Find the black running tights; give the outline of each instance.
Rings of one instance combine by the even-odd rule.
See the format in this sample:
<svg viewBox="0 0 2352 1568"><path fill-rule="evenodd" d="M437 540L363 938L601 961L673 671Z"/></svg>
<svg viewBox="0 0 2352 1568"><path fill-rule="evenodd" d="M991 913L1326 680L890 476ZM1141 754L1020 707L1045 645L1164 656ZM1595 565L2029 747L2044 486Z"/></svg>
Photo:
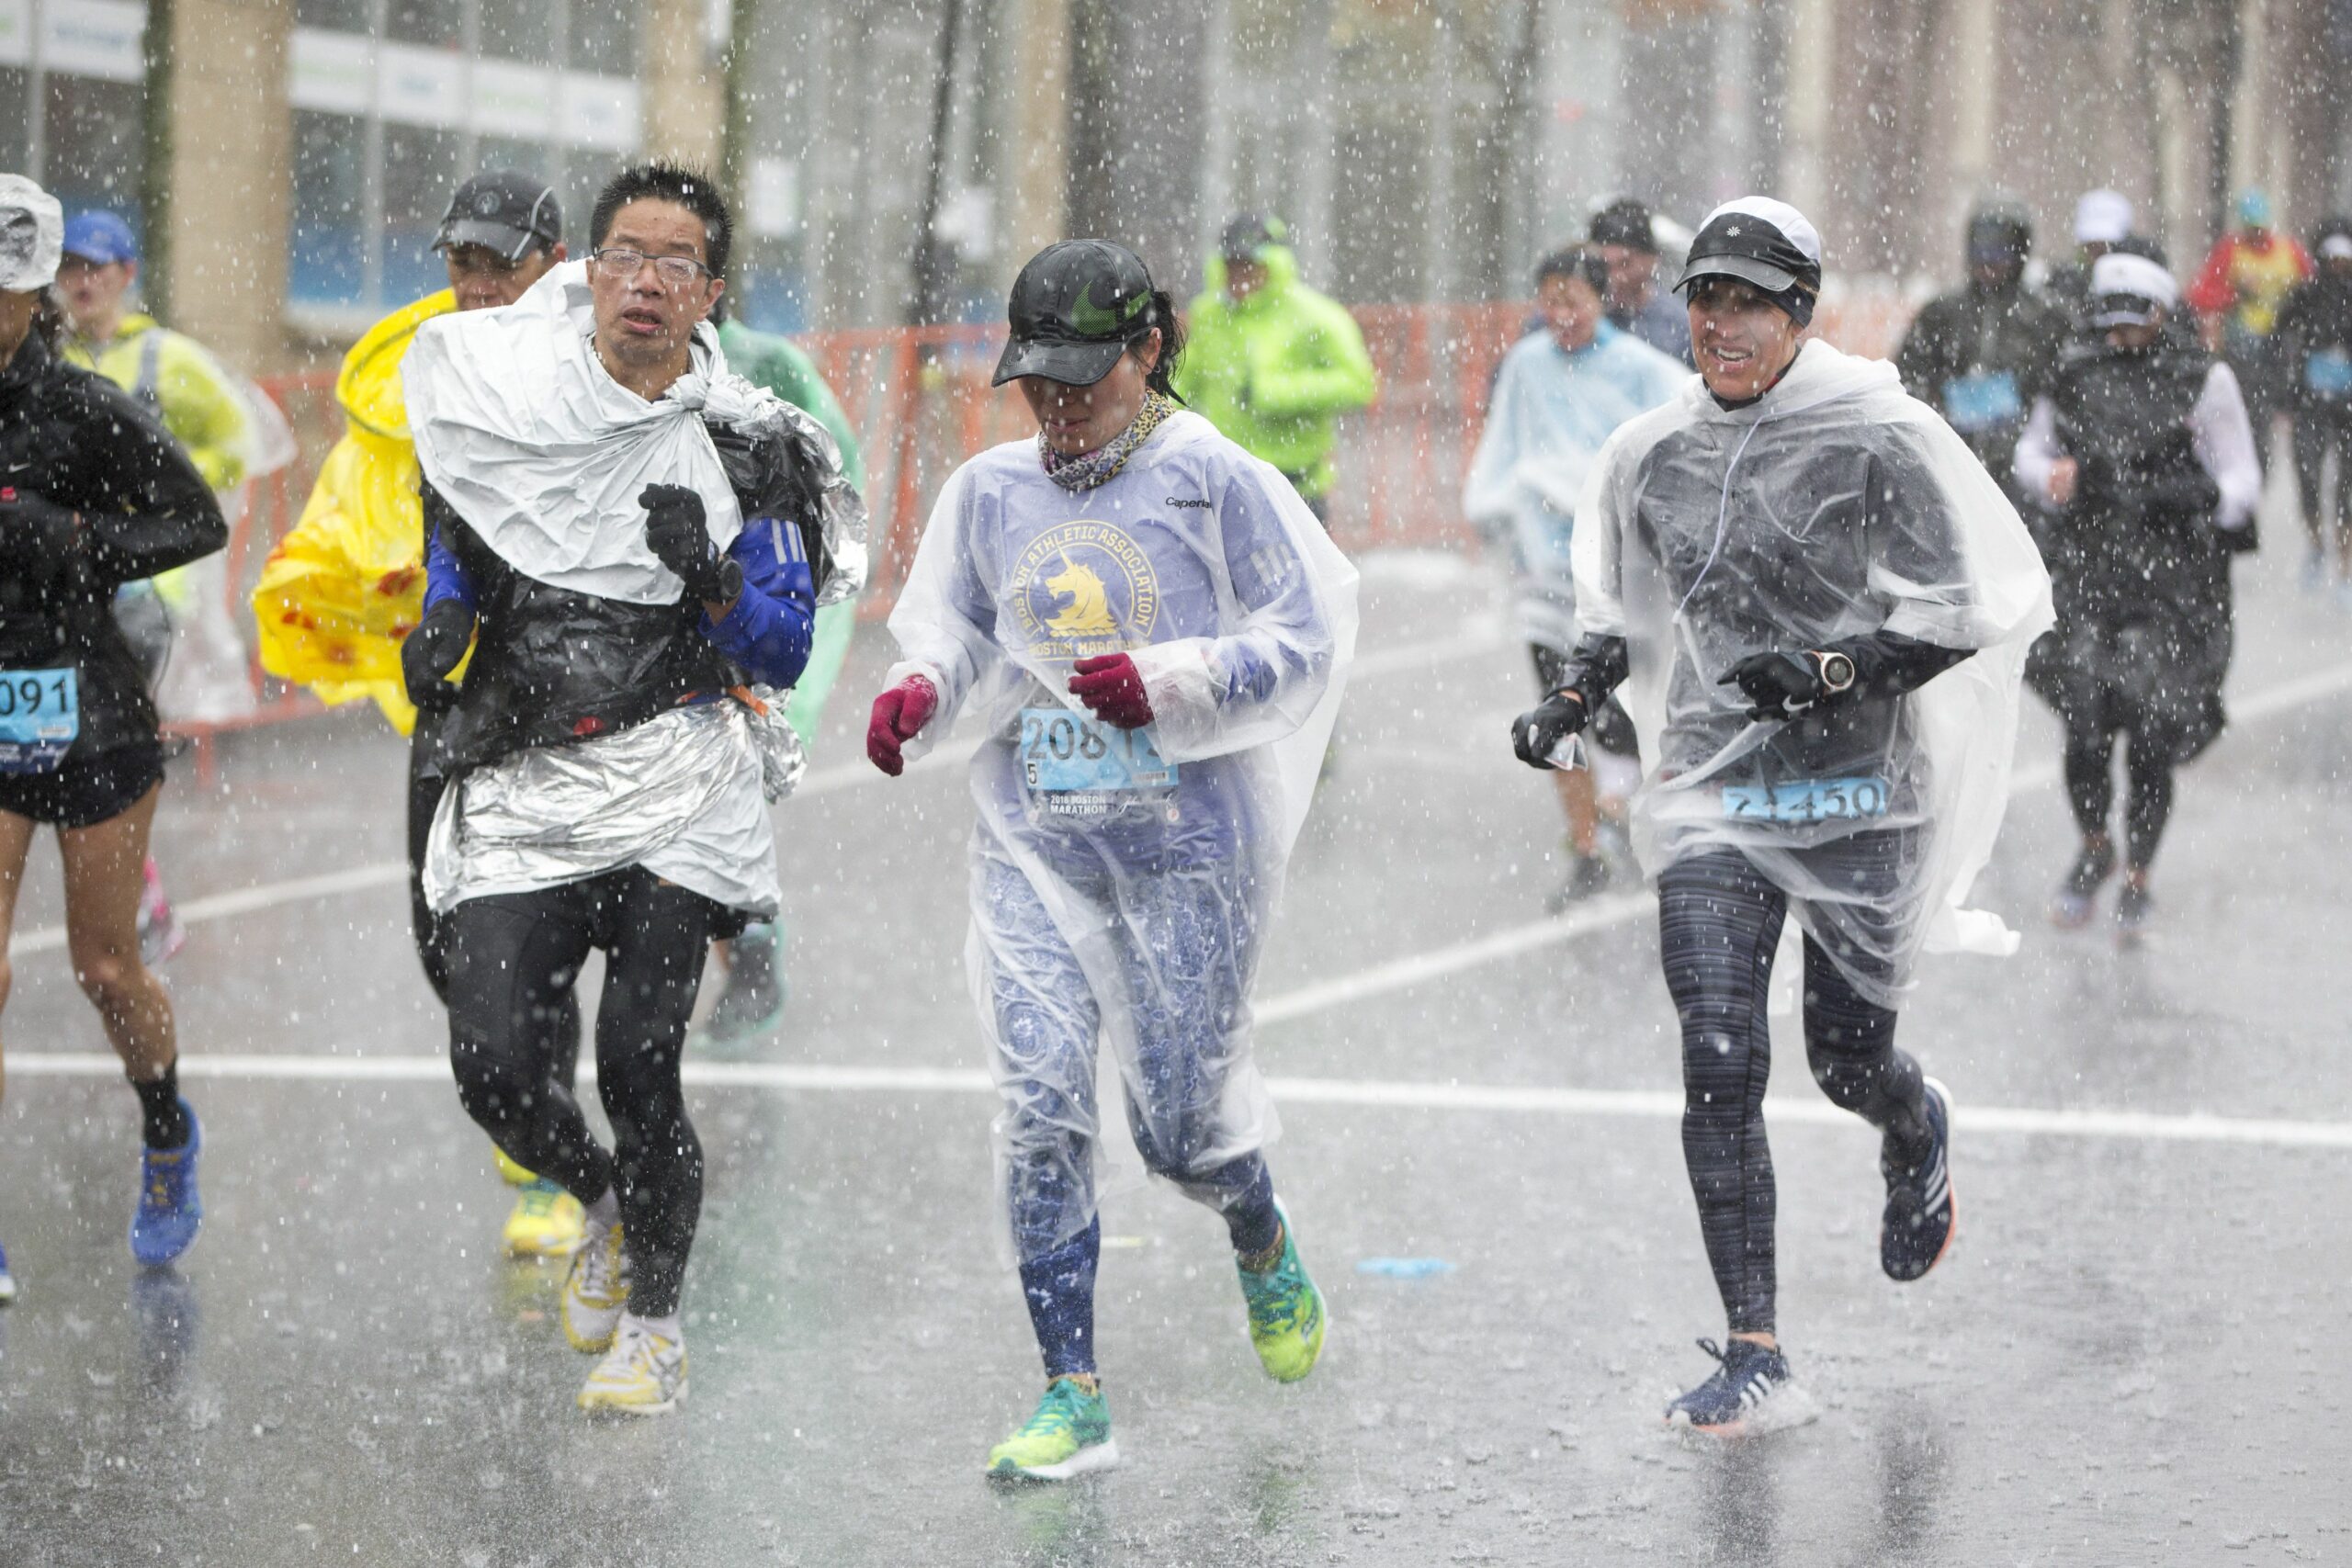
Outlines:
<svg viewBox="0 0 2352 1568"><path fill-rule="evenodd" d="M2174 800L2174 768L2170 738L2126 730L2126 763L2131 784L2125 809L2126 867L2144 872L2152 862L2168 821ZM2112 770L2115 731L2082 726L2069 728L2064 756L2064 771L2070 804L2079 829L2086 838L2108 837L2114 790Z"/></svg>
<svg viewBox="0 0 2352 1568"><path fill-rule="evenodd" d="M631 1311L656 1318L674 1313L701 1203L704 1156L687 1115L680 1079L684 1046L709 941L725 912L707 898L631 867L560 887L468 899L449 915L451 1061L464 1108L513 1160L557 1181L585 1204L616 1190L632 1270ZM558 1067L563 1008L592 946L606 951L606 966L594 1038L599 1094L615 1133L610 1155L597 1144Z"/></svg>
<svg viewBox="0 0 2352 1568"><path fill-rule="evenodd" d="M1771 1332L1775 1326L1775 1185L1762 1109L1771 1055L1766 1010L1771 965L1786 912L1786 896L1736 851L1716 850L1690 856L1665 869L1658 879L1663 969L1681 1022L1686 1102L1682 1126L1684 1150L1708 1258L1734 1333ZM1812 1075L1831 1100L1879 1127L1892 1148L1908 1156L1927 1139L1920 1068L1893 1043L1896 1014L1860 996L1811 937L1804 942L1804 1031ZM1877 834L1849 840L1858 860L1869 862Z"/></svg>

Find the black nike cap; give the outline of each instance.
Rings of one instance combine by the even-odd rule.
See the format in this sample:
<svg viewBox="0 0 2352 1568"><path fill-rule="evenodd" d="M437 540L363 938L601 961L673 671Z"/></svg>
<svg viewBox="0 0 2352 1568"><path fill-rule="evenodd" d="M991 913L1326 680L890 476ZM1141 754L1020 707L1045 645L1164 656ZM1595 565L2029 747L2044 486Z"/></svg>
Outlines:
<svg viewBox="0 0 2352 1568"><path fill-rule="evenodd" d="M512 264L535 249L554 247L561 239L561 212L553 189L537 177L514 171L494 169L472 176L458 186L434 243L435 251L476 244L490 249Z"/></svg>
<svg viewBox="0 0 2352 1568"><path fill-rule="evenodd" d="M1035 375L1069 385L1092 385L1109 372L1130 344L1159 324L1153 303L1154 286L1140 258L1123 246L1098 238L1057 243L1034 256L1019 273L1007 301L1011 337L996 368L991 386Z"/></svg>
<svg viewBox="0 0 2352 1568"><path fill-rule="evenodd" d="M1822 249L1817 231L1795 208L1770 198L1749 196L1719 207L1706 219L1694 237L1675 288L1682 291L1707 276L1729 276L1747 283L1769 294L1781 294L1795 287L1817 294L1822 283Z"/></svg>

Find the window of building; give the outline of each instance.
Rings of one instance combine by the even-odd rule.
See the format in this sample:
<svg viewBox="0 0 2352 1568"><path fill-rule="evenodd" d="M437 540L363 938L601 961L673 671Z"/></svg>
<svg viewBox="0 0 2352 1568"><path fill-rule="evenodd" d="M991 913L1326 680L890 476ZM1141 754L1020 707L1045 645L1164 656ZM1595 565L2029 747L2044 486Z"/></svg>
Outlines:
<svg viewBox="0 0 2352 1568"><path fill-rule="evenodd" d="M55 195L68 213L102 207L120 213L139 233L145 229L140 205L143 154L144 71L141 46L146 10L141 0L20 0L16 6L0 5L0 167L24 172Z"/></svg>

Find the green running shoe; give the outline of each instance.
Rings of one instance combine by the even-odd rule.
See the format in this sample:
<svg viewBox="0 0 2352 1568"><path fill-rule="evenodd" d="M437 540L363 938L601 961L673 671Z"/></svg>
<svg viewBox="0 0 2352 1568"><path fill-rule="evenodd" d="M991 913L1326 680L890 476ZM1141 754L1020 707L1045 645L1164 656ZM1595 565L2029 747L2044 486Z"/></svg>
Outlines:
<svg viewBox="0 0 2352 1568"><path fill-rule="evenodd" d="M1294 1382L1305 1378L1316 1366L1325 1341L1329 1319L1323 1296L1306 1271L1295 1246L1295 1230L1279 1199L1274 1203L1283 1224L1283 1247L1274 1268L1261 1273L1237 1267L1248 1310L1248 1327L1253 1346L1268 1374L1280 1382Z"/></svg>
<svg viewBox="0 0 2352 1568"><path fill-rule="evenodd" d="M992 1479L1056 1481L1116 1466L1121 1457L1111 1433L1106 1397L1098 1390L1089 1393L1070 1377L1053 1380L1032 1416L1022 1427L989 1451L987 1474Z"/></svg>

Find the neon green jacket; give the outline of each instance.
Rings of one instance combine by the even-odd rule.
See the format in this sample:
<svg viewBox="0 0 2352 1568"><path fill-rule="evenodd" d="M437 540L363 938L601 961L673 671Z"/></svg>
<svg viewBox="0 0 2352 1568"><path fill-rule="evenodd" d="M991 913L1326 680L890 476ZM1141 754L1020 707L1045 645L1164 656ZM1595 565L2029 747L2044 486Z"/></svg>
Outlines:
<svg viewBox="0 0 2352 1568"><path fill-rule="evenodd" d="M1265 285L1239 302L1227 297L1223 259L1212 257L1206 267L1206 288L1191 305L1187 340L1173 379L1179 394L1227 437L1291 477L1301 495L1313 500L1329 491L1335 476L1331 460L1338 414L1369 405L1378 391L1376 375L1357 324L1343 306L1298 282L1295 256L1287 247L1271 246L1261 253L1270 274Z"/></svg>
<svg viewBox="0 0 2352 1568"><path fill-rule="evenodd" d="M244 478L248 417L243 400L209 354L193 340L163 327L144 312L126 314L114 337L100 350L77 336L68 336L62 354L69 362L97 372L157 409L167 430L183 446L209 488L217 491L234 489Z"/></svg>

